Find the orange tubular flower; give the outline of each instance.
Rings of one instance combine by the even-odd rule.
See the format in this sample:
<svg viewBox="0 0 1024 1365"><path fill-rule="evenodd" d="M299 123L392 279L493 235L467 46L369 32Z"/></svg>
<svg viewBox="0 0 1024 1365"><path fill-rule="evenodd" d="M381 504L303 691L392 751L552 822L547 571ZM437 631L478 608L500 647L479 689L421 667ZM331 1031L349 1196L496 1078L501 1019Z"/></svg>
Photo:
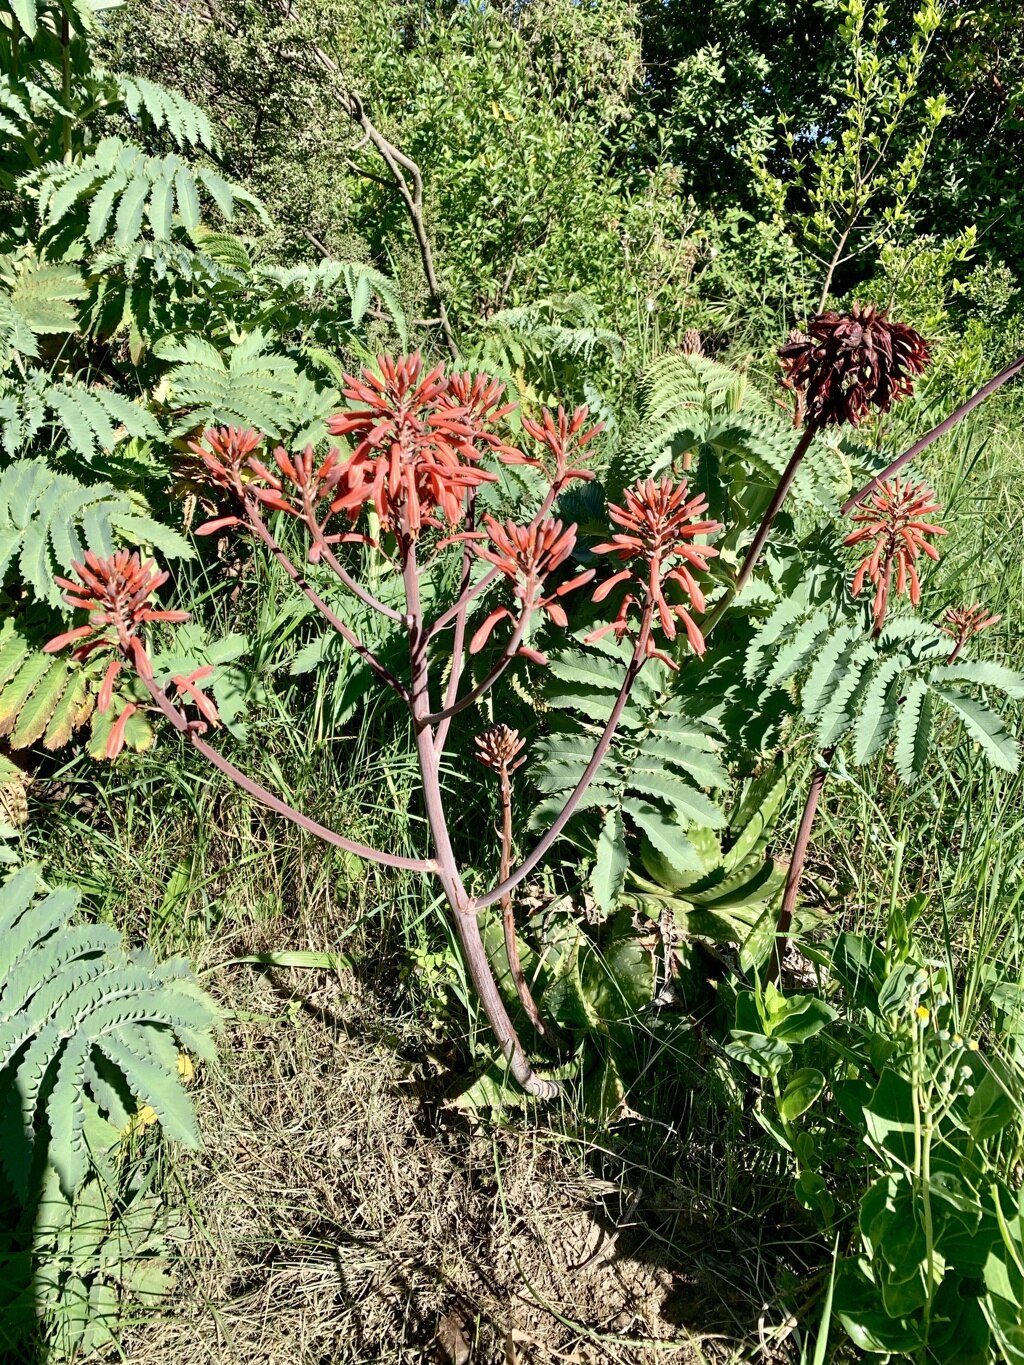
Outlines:
<svg viewBox="0 0 1024 1365"><path fill-rule="evenodd" d="M561 585L548 595L543 592L545 579L568 559L575 545L577 525L563 528L563 522L547 517L534 526L521 527L510 520L502 525L489 515L484 517L488 540L487 546L470 541L473 552L494 566L513 581L515 595L522 602L524 615L538 609L544 610L555 623L564 628L567 624L567 615L557 599L592 579L594 571L588 570ZM476 653L481 649L499 620L513 615L507 607L500 607L489 615L470 641L470 653ZM539 662L547 662L535 651L524 649L523 653Z"/></svg>
<svg viewBox="0 0 1024 1365"><path fill-rule="evenodd" d="M579 457L579 452L603 430L601 422L584 431L589 409L585 406L577 407L570 418L561 405L555 417L546 407L542 411L542 421L523 417L523 427L527 434L544 447L553 459L553 468L542 458L530 457L517 450L506 450L501 457L505 463L512 465L525 465L545 470L556 493L572 479L591 480L595 477L593 472L585 468L570 466L570 459Z"/></svg>
<svg viewBox="0 0 1024 1365"><path fill-rule="evenodd" d="M504 384L485 375L464 372L450 374L447 384L447 391L441 400L442 405L458 412L462 421L471 429L473 442L480 442L499 457L510 459L520 454L515 448L505 443L496 429L496 424L513 412L517 405L513 403L501 404L506 389Z"/></svg>
<svg viewBox="0 0 1024 1365"><path fill-rule="evenodd" d="M333 417L328 425L333 434L359 436L358 444L344 467L347 487L333 502L332 511L347 511L353 518L364 504L371 501L384 527L415 537L424 525L437 525L437 511L452 525L460 521L468 490L497 477L474 467L484 452L474 442L490 445L483 435L502 410L494 410L498 397L484 384L468 384L464 375L453 390L440 365L424 376L419 352L405 358L378 357L381 376L364 369L362 380L346 375L345 397L365 406Z"/></svg>
<svg viewBox="0 0 1024 1365"><path fill-rule="evenodd" d="M592 600L600 603L618 583L633 582L642 589L642 596L627 592L615 620L592 632L587 641L594 641L613 631L619 640L627 631L630 608L647 603L655 609L662 628L669 641L677 637L675 617L682 622L692 649L699 656L705 654L705 640L686 606L668 601L665 588L672 582L685 591L691 605L702 613L705 609L705 596L692 571L707 572L709 560L719 553L714 547L692 543L698 536L714 534L725 528L718 522L700 519L707 510L706 496L701 494L690 497L687 479L676 482L668 475L657 484L652 478L638 483L624 492L625 508L609 505L610 519L624 530L613 535L611 542L594 547L594 553L613 554L629 565L598 586ZM648 641L647 654L661 658L673 668L675 663Z"/></svg>
<svg viewBox="0 0 1024 1365"><path fill-rule="evenodd" d="M44 646L45 653L56 653L73 644L72 657L86 661L96 650L109 649L116 652L106 668L97 697L97 709L105 714L114 703L114 685L127 661L143 679L153 680L153 667L139 632L146 623L157 622L181 623L190 620L187 611L158 609L148 604L153 593L168 579L169 574L157 570L152 561L143 562L138 552L122 550L103 558L88 550L84 564L73 562L73 568L81 583L57 577L55 581L66 590L62 596L70 607L89 611L89 622L55 637ZM208 665L187 676L177 676L172 680L179 693L188 693L200 711L213 724L220 720L212 702L202 694L199 684L214 671ZM127 723L139 707L128 701L109 733L105 756L114 759L124 746Z"/></svg>
<svg viewBox="0 0 1024 1365"><path fill-rule="evenodd" d="M260 434L248 428L230 427L206 429L200 442L189 441L189 448L200 460L205 467L210 483L216 487L232 494L239 499L243 497L246 480L245 475L251 462L252 452L259 447L263 439ZM196 528L195 535L206 535L240 525L240 519L235 515L229 514L212 518Z"/></svg>
<svg viewBox="0 0 1024 1365"><path fill-rule="evenodd" d="M873 494L866 507L852 518L860 527L845 538L844 545L851 546L873 542L873 546L856 571L851 586L852 596L859 596L867 578L876 586L873 613L875 632L880 631L887 615L894 566L896 571L895 593L903 596L909 587L909 599L915 606L919 604L921 592L916 562L920 551L936 562L940 554L927 538L945 534L944 528L926 519L941 509L933 491L924 484L913 485L897 478L885 483Z"/></svg>
<svg viewBox="0 0 1024 1365"><path fill-rule="evenodd" d="M280 474L274 473L258 460L250 459L250 467L260 483L250 483L249 490L253 496L268 507L307 521L318 520L318 507L333 497L346 474L347 460L337 447L332 447L322 460L317 457L312 446L308 444L303 452L291 455L282 447L275 448L274 455ZM309 556L315 562L319 555L319 545L314 545Z"/></svg>
<svg viewBox="0 0 1024 1365"><path fill-rule="evenodd" d="M189 442L189 449L200 458L209 473L211 482L223 489L241 496L243 489L243 469L247 467L249 458L262 442L263 437L250 428L230 427L206 428L201 442Z"/></svg>
<svg viewBox="0 0 1024 1365"><path fill-rule="evenodd" d="M54 580L65 589L63 599L71 608L89 611L89 623L59 635L47 643L44 652L55 653L74 643L73 657L83 661L99 648L112 647L131 660L142 677L153 678L152 668L139 634L140 627L149 622L162 621L179 623L189 620L188 612L155 609L149 605L149 598L169 577L168 573L158 571L153 561L142 562L139 554L121 550L106 558L87 550L84 565L74 561L72 566L81 583L59 577ZM108 690L112 687L116 672L104 682Z"/></svg>

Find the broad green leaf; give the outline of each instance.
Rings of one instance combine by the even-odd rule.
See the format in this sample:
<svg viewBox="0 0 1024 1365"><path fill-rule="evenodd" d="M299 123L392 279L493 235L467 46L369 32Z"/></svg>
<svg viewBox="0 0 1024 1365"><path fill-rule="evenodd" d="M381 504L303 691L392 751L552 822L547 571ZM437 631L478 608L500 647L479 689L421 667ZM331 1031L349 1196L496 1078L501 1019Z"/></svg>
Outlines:
<svg viewBox="0 0 1024 1365"><path fill-rule="evenodd" d="M801 1068L791 1078L785 1087L779 1107L781 1115L787 1122L791 1122L810 1109L823 1091L825 1084L825 1078L821 1072L813 1068Z"/></svg>
<svg viewBox="0 0 1024 1365"><path fill-rule="evenodd" d="M725 1048L726 1053L747 1067L757 1075L766 1078L778 1073L792 1057L791 1048L783 1041L760 1033L740 1031L733 1029L732 1040Z"/></svg>

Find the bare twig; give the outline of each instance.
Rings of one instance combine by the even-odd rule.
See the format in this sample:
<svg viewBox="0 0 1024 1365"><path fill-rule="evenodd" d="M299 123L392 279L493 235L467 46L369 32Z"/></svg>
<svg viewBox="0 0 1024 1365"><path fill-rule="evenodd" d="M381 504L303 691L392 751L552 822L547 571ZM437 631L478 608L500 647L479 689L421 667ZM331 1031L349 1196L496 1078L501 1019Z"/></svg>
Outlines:
<svg viewBox="0 0 1024 1365"><path fill-rule="evenodd" d="M423 183L421 171L417 163L383 135L370 118L359 95L348 87L338 63L313 41L307 45L315 60L333 79L332 94L345 113L363 130L364 137L382 158L405 205L418 246L424 275L448 352L454 362L458 362L460 354L449 320L443 294L436 271L432 249L425 225L423 207ZM294 19L295 15L289 0L280 0L282 10L289 19ZM369 174L372 179L381 179L357 167L360 174Z"/></svg>

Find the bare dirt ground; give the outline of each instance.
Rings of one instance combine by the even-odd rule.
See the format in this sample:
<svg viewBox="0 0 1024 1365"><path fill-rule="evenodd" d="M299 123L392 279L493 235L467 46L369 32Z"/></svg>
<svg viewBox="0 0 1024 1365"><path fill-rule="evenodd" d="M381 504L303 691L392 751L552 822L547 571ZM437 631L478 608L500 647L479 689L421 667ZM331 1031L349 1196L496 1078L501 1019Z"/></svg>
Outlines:
<svg viewBox="0 0 1024 1365"><path fill-rule="evenodd" d="M431 1097L430 1062L405 1060L401 1039L384 1033L372 999L351 978L330 973L233 969L218 974L225 1003L235 1014L218 1068L200 1070L196 1097L207 1149L175 1156L167 1190L186 1212L192 1235L174 1298L161 1317L127 1334L121 1356L133 1365L334 1365L344 1362L441 1362L445 1365L578 1365L789 1359L764 1336L752 1355L736 1339L750 1334L750 1303L730 1304L727 1250L719 1260L680 1195L670 1247L651 1227L664 1227L673 1192L662 1190L649 1217L650 1191L625 1189L585 1146L531 1120L485 1126Z"/></svg>

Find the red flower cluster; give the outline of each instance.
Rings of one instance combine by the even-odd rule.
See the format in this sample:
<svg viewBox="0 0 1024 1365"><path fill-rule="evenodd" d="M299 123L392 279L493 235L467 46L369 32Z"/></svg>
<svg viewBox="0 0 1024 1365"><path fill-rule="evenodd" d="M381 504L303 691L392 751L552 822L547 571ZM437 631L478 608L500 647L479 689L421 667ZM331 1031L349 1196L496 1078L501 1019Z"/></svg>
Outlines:
<svg viewBox="0 0 1024 1365"><path fill-rule="evenodd" d="M784 370L782 385L795 391L809 418L817 425L850 423L856 427L872 406L886 413L897 398L912 393L914 378L923 372L930 360L928 342L908 325L890 322L882 311L855 303L849 316L827 311L813 318L808 325L809 336L795 331L778 352Z"/></svg>
<svg viewBox="0 0 1024 1365"><path fill-rule="evenodd" d="M601 422L583 430L589 413L586 406L577 407L570 418L560 405L556 416L544 407L540 422L524 416L522 424L527 434L546 449L554 464L542 458L526 456L523 452L508 448L503 453L502 457L506 463L544 469L556 494L572 479L591 480L595 477L593 472L585 468L571 465L569 460L581 458L579 454L603 429Z"/></svg>
<svg viewBox="0 0 1024 1365"><path fill-rule="evenodd" d="M471 440L481 442L500 457L513 457L518 453L515 448L505 443L496 429L499 422L515 410L515 403L502 404L505 388L501 382L482 374L474 376L469 371L452 373L447 379L447 392L442 398L442 403L461 414L462 419L471 431Z"/></svg>
<svg viewBox="0 0 1024 1365"><path fill-rule="evenodd" d="M576 524L565 529L560 521L548 517L533 525L522 527L509 520L503 526L490 516L484 516L489 544L483 545L470 541L475 554L493 565L514 582L514 594L522 602L524 616L537 609L544 610L555 623L564 628L567 624L567 615L557 599L590 580L595 575L593 570L586 571L561 585L548 595L544 595L544 584L547 577L569 558L575 545ZM508 607L499 607L489 614L470 642L470 653L476 653L481 649L499 620L513 615ZM539 662L544 662L542 655L527 649L522 651Z"/></svg>
<svg viewBox="0 0 1024 1365"><path fill-rule="evenodd" d="M81 583L59 577L54 581L65 589L63 599L71 608L89 611L89 623L75 628L56 637L45 646L45 652L54 653L74 643L73 657L83 661L99 648L115 648L124 656L131 659L142 677L152 678L152 668L138 632L144 624L155 621L182 622L189 620L188 612L156 610L149 605L149 598L170 576L158 571L153 561L142 562L139 553L121 550L106 558L87 550L84 565L74 561L72 566Z"/></svg>
<svg viewBox="0 0 1024 1365"><path fill-rule="evenodd" d="M851 546L873 542L873 546L856 571L851 587L853 597L859 595L867 578L876 586L873 610L875 630L880 630L886 617L894 567L896 571L895 589L898 595L906 594L909 583L909 597L914 606L920 603L920 584L916 563L920 551L936 562L940 554L927 538L945 534L946 529L926 519L941 509L933 491L924 484L913 485L897 478L885 483L873 494L867 507L852 518L860 527L845 538L844 545Z"/></svg>
<svg viewBox="0 0 1024 1365"><path fill-rule="evenodd" d="M357 438L351 455L334 448L321 460L309 446L298 456L276 448L274 472L253 455L263 438L251 430L229 427L207 429L202 442L190 444L216 487L303 519L318 533L329 515L344 512L354 520L363 506L371 503L385 529L415 538L424 526L456 525L461 519L469 491L497 477L478 466L486 454L506 463L547 468L552 487L548 502L571 478L590 479L593 473L574 464L582 450L601 429L599 424L585 431L587 408L579 408L569 417L561 407L555 417L545 409L539 422L524 418L526 432L547 449L548 458L528 456L504 440L498 426L515 408L504 401L505 385L487 376L458 372L446 377L440 365L425 374L419 352L405 357L378 357L379 374L364 368L361 379L345 375L345 397L358 406L329 420L331 433ZM217 516L197 529L205 535L241 523L236 515ZM325 536L327 542L351 537Z"/></svg>
<svg viewBox="0 0 1024 1365"><path fill-rule="evenodd" d="M719 553L714 547L693 543L698 536L714 534L725 528L718 522L700 519L708 509L705 495L690 496L686 478L677 483L668 475L657 484L653 479L642 480L624 493L625 508L609 505L610 520L623 528L609 543L595 546L595 553L613 554L629 565L598 586L592 600L600 602L621 582L632 581L642 589L641 598L631 591L625 595L615 620L592 632L587 641L595 641L612 631L620 640L628 629L627 620L630 609L648 602L656 611L663 630L670 641L676 639L675 617L683 623L690 645L698 656L706 652L702 634L685 605L667 601L666 588L672 582L685 592L692 606L702 613L705 609L704 595L691 570L708 571L708 561ZM648 642L647 654L661 658L675 668L674 662Z"/></svg>
<svg viewBox="0 0 1024 1365"><path fill-rule="evenodd" d="M127 661L143 679L153 679L153 667L139 632L148 622L182 623L190 618L186 611L156 609L148 604L152 595L168 578L168 573L158 571L152 561L143 562L138 553L121 550L106 558L88 550L84 565L74 561L72 566L81 582L60 578L54 580L65 589L63 596L69 607L89 611L89 622L55 637L44 646L45 653L55 653L73 644L73 658L84 661L103 648L116 652L106 668L97 697L97 710L105 714L114 703L114 686ZM187 693L211 724L220 720L212 702L202 693L199 684L214 672L209 666L171 680L180 693ZM123 748L127 723L139 708L133 702L126 702L108 736L105 755L112 760Z"/></svg>
<svg viewBox="0 0 1024 1365"><path fill-rule="evenodd" d="M251 429L230 426L219 428L208 428L204 433L202 442L189 442L189 449L200 458L214 484L241 497L244 489L243 471L248 468L251 455L261 443L262 437Z"/></svg>
<svg viewBox="0 0 1024 1365"><path fill-rule="evenodd" d="M452 526L460 520L467 491L496 477L475 467L484 452L473 442L490 445L489 424L508 409L495 409L502 393L486 383L470 383L467 376L460 376L454 389L440 365L424 376L420 353L403 358L379 357L380 376L364 368L362 380L346 375L345 397L364 406L332 418L328 425L333 434L358 436L358 444L344 466L346 491L334 500L333 509L354 515L365 503L372 503L384 527L416 536L424 525L435 525L438 510Z"/></svg>

